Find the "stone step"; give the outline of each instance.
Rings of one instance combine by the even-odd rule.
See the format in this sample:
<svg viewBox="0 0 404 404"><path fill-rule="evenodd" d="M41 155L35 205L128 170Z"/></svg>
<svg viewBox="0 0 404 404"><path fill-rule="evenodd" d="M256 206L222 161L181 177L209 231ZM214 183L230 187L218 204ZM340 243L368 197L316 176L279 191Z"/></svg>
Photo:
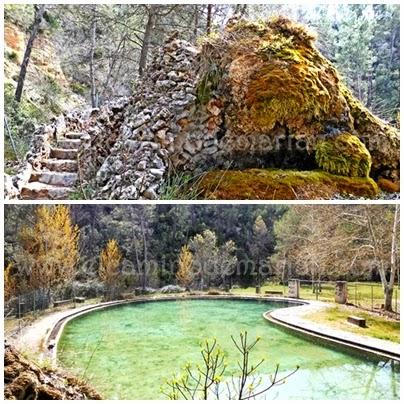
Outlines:
<svg viewBox="0 0 404 404"><path fill-rule="evenodd" d="M75 132L69 132L65 134L65 137L69 139L81 139L82 136L86 134L85 133Z"/></svg>
<svg viewBox="0 0 404 404"><path fill-rule="evenodd" d="M65 187L55 186L38 182L31 182L22 187L21 192L21 199L26 200L56 200L69 199L69 195L73 192L73 188Z"/></svg>
<svg viewBox="0 0 404 404"><path fill-rule="evenodd" d="M51 150L50 157L53 158L64 160L73 160L77 159L78 149L70 149L56 148L52 148Z"/></svg>
<svg viewBox="0 0 404 404"><path fill-rule="evenodd" d="M51 185L66 187L71 187L75 185L78 177L76 173L64 172L60 172L47 171L43 172L36 172L32 173L29 182L38 182L46 184Z"/></svg>
<svg viewBox="0 0 404 404"><path fill-rule="evenodd" d="M76 160L72 160L66 159L67 160L57 159L48 159L50 160L45 160L43 163L46 168L50 171L61 172L76 172L78 169L78 164Z"/></svg>
<svg viewBox="0 0 404 404"><path fill-rule="evenodd" d="M78 149L81 143L81 140L79 139L66 139L62 138L62 139L57 140L57 146L58 148L67 149Z"/></svg>

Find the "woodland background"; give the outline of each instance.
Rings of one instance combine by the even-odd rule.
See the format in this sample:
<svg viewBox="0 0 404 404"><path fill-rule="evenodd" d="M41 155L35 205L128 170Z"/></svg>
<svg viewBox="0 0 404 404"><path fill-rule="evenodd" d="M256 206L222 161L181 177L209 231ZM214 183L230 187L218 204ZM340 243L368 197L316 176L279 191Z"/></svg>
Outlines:
<svg viewBox="0 0 404 404"><path fill-rule="evenodd" d="M284 282L291 278L307 279L311 281L338 280L369 280L382 282L385 293L392 292L394 284L399 278L399 208L392 205L134 205L5 205L5 281L8 297L38 289L58 297L69 295L74 287L76 295L91 297L99 296L114 289L114 293L139 289L146 293L147 289L179 284L194 289L204 289L212 287L226 288L234 285L249 286L259 284L265 281Z"/></svg>

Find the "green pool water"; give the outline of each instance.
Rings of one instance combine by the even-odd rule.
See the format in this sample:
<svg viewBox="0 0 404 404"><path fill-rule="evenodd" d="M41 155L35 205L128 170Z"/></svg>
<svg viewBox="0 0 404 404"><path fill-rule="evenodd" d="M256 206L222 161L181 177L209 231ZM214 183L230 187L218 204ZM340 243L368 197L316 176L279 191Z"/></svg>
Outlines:
<svg viewBox="0 0 404 404"><path fill-rule="evenodd" d="M258 372L264 376L272 373L278 362L281 372L290 372L297 364L301 368L283 385L270 390L265 399L399 399L399 368L398 364L345 352L334 348L325 347L286 332L272 325L262 317L263 312L284 306L280 303L228 300L188 300L144 303L119 306L89 313L73 320L66 325L58 347L58 358L62 365L78 375L83 376L107 399L160 399L165 398L159 390L164 381L174 373L178 373L186 362L200 363L199 342L207 338L216 337L220 346L224 349L229 365L228 371L232 373L239 357L230 337L239 335L241 331L247 330L250 338L262 337L254 350L253 360L266 359Z"/></svg>

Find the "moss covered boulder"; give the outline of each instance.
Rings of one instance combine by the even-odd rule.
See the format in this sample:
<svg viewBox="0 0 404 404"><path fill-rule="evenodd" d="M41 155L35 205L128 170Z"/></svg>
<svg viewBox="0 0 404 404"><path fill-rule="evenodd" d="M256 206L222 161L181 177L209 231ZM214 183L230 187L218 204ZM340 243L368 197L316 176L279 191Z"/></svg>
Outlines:
<svg viewBox="0 0 404 404"><path fill-rule="evenodd" d="M317 142L315 155L318 166L329 173L353 177L368 177L371 169L371 157L369 152L365 146L357 137L347 133L343 133L335 137L324 138Z"/></svg>
<svg viewBox="0 0 404 404"><path fill-rule="evenodd" d="M397 130L375 116L356 99L346 86L333 64L325 58L315 46L316 36L305 27L283 17L277 17L265 22L253 22L237 19L231 20L222 34L210 36L201 40L199 80L197 86L201 108L214 104L219 106L220 112L216 112L217 131L209 127L216 135L222 163L231 161L236 168L263 167L310 169L321 167L330 172L350 176L366 176L370 174L373 178L384 177L396 181L399 174L399 135ZM335 153L341 146L344 150L339 162Z"/></svg>
<svg viewBox="0 0 404 404"><path fill-rule="evenodd" d="M246 170L222 170L210 171L204 176L199 185L202 198L211 199L220 199L233 200L237 199L262 200L332 199L338 196L374 198L379 192L377 184L370 178L357 177L353 178L335 175L320 170L306 171L263 169L248 169Z"/></svg>

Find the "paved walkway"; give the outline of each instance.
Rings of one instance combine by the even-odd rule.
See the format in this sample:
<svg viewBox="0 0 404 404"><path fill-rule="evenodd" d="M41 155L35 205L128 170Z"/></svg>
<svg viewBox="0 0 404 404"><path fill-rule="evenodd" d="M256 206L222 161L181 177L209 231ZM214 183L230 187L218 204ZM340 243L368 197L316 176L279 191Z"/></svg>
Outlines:
<svg viewBox="0 0 404 404"><path fill-rule="evenodd" d="M372 337L359 335L348 331L340 330L311 321L306 318L309 314L334 306L327 303L315 301L307 301L308 304L279 309L265 313L264 317L269 320L288 327L302 331L307 331L313 335L323 336L331 340L339 341L351 346L361 347L365 350L377 352L384 352L389 353L396 357L400 355L400 344Z"/></svg>

